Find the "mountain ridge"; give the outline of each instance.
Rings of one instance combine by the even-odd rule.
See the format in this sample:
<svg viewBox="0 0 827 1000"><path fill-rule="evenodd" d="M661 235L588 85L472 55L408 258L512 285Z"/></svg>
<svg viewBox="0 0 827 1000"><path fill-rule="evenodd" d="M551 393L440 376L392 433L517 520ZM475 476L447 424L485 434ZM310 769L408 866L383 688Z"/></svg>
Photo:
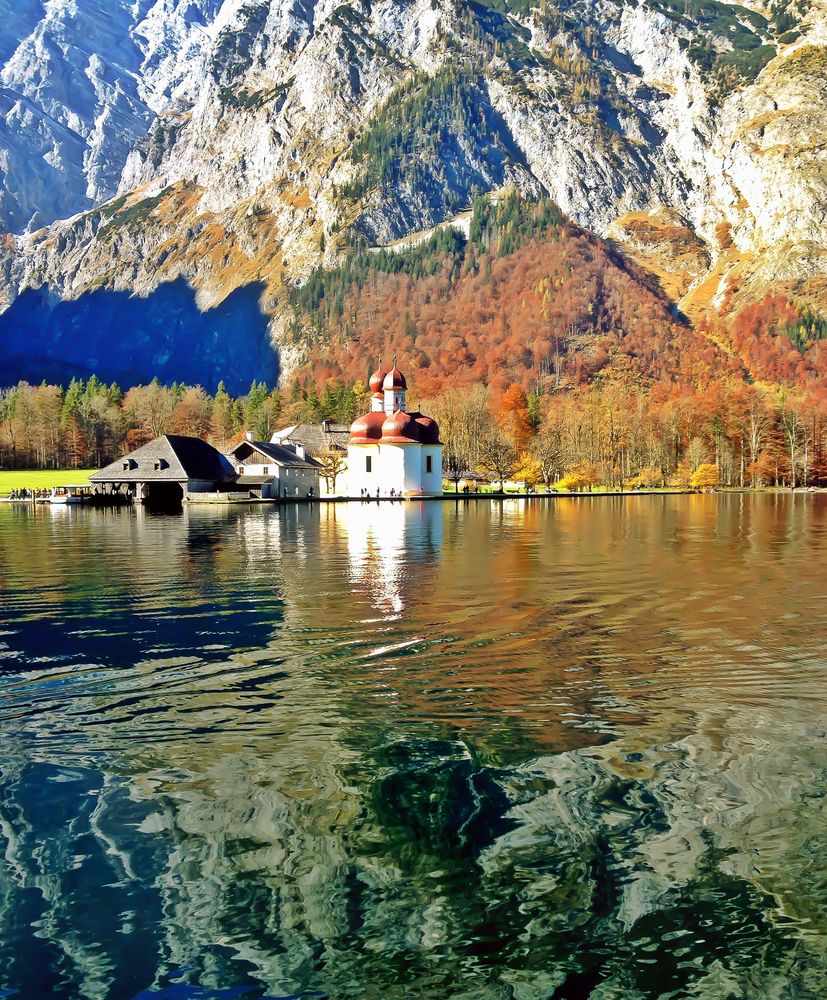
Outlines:
<svg viewBox="0 0 827 1000"><path fill-rule="evenodd" d="M265 286L261 304L286 373L306 362L309 344L291 336L290 289L320 265L333 267L364 243L389 244L444 223L481 193L509 187L532 199L550 197L578 224L597 233L654 273L695 324L762 300L768 290L782 292L811 309L827 305L827 149L827 7L824 2L737 5L706 0L609 0L531 5L520 0L317 3L292 0L145 0L111 7L129 26L133 62L118 64L131 85L112 77L112 107L97 114L84 161L88 206L69 218L8 237L0 256L0 300L7 308L25 289L43 287L69 300L102 288L147 296L163 282L183 279L194 288L199 309L215 307L237 288L259 281ZM37 63L38 39L82 28L101 6L91 0L71 5L54 0L51 25L39 22L2 67L2 82L25 95L47 94L40 103L49 107L48 64ZM120 145L107 144L107 129L125 106L146 128ZM0 123L0 154L9 159L9 112ZM117 158L123 160L115 192L111 188ZM92 52L90 65L115 63Z"/></svg>

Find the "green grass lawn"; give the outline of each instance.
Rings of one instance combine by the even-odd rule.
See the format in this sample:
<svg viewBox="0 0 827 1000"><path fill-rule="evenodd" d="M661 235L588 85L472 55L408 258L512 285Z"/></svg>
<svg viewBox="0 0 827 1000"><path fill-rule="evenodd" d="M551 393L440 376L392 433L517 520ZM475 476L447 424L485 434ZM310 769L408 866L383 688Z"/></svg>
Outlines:
<svg viewBox="0 0 827 1000"><path fill-rule="evenodd" d="M89 475L98 470L0 470L0 496L7 496L10 491L18 489L48 489L55 486L76 485L87 484Z"/></svg>

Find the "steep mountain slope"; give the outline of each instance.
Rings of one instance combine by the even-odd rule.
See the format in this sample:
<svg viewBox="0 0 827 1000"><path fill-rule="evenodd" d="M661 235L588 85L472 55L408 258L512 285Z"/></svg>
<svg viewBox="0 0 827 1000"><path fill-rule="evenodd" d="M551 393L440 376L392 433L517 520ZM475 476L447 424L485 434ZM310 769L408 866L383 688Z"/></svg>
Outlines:
<svg viewBox="0 0 827 1000"><path fill-rule="evenodd" d="M337 268L316 270L305 284L291 293L289 305L296 317L290 333L307 345L308 387L331 380L347 385L364 379L365 358L404 356L418 393L427 396L449 385L489 384L498 393L515 381L544 392L567 391L599 378L619 378L627 385L650 386L657 382L690 385L743 372L737 361L673 314L669 301L643 271L629 264L601 240L567 221L550 201L527 202L513 194L493 205L487 197L475 200L466 237L441 227L430 240L406 251L360 252Z"/></svg>
<svg viewBox="0 0 827 1000"><path fill-rule="evenodd" d="M107 383L116 382L125 386L143 384L154 376L166 384L181 382L206 386L212 391L221 380L235 395L246 391L254 378L274 385L278 376L278 359L270 345L266 319L257 307L261 289L255 284L236 290L216 308L202 313L194 306L192 290L181 280L161 285L145 299L103 289L87 293L75 300L53 300L45 289L28 290L16 299L3 318L4 332L0 354L0 387L23 379L35 384L44 380L65 385L74 376L86 378L92 372Z"/></svg>
<svg viewBox="0 0 827 1000"><path fill-rule="evenodd" d="M549 197L579 225L608 236L653 271L692 318L761 299L770 287L818 308L827 302L827 0L779 0L766 6L702 0L531 0L358 0L342 4L324 0L143 0L137 3L51 0L38 20L31 2L0 36L4 105L0 143L6 195L0 206L10 230L30 230L6 241L0 262L0 298L8 305L26 288L46 286L57 296L73 299L100 288L148 295L162 282L183 278L195 288L200 308L212 308L239 286L263 282L262 304L287 370L307 359L312 323L299 336L288 290L321 262L333 267L362 243L385 244L443 222L469 206L475 193L513 187L532 198ZM72 210L83 212L64 222L52 220Z"/></svg>

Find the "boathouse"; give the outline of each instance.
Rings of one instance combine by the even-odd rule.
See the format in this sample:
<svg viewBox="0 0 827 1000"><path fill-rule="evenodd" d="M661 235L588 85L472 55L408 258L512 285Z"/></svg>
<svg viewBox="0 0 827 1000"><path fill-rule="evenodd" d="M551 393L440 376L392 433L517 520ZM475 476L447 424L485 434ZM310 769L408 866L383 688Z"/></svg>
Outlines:
<svg viewBox="0 0 827 1000"><path fill-rule="evenodd" d="M205 441L191 437L176 435L163 435L131 452L90 476L92 485L130 493L135 501L148 503L157 506L173 506L179 504L190 494L236 489L236 472L228 458Z"/></svg>

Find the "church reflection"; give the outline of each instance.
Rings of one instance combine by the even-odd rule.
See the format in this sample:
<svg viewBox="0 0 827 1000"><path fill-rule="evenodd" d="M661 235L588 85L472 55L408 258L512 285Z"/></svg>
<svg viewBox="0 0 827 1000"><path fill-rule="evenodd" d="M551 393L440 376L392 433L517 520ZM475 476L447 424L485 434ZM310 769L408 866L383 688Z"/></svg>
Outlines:
<svg viewBox="0 0 827 1000"><path fill-rule="evenodd" d="M367 594L372 605L384 616L400 615L418 596L424 573L424 564L438 555L442 542L442 508L437 502L351 503L345 509L328 506L329 526L346 537L349 582L355 592Z"/></svg>

